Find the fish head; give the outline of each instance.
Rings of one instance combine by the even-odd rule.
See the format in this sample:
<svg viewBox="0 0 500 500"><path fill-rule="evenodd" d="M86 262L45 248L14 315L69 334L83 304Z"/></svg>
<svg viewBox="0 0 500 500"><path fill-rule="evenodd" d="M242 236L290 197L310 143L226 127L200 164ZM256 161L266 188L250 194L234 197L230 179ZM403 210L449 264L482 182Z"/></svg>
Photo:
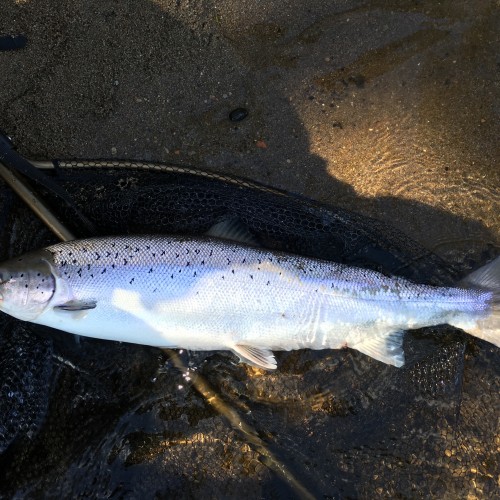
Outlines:
<svg viewBox="0 0 500 500"><path fill-rule="evenodd" d="M21 320L32 321L45 310L55 292L56 282L52 267L49 262L50 254L46 255L47 251L38 251L5 262L0 265L0 310Z"/></svg>

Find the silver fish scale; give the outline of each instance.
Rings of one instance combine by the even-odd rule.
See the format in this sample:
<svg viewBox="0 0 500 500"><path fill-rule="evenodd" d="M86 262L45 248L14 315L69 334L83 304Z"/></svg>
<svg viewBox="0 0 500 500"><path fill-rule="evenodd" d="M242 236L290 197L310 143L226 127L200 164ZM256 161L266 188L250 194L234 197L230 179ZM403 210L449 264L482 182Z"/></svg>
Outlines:
<svg viewBox="0 0 500 500"><path fill-rule="evenodd" d="M95 281L102 283L109 279L115 281L119 276L132 287L138 278L142 278L152 285L171 287L167 278L187 280L197 278L207 272L219 271L221 281L260 283L265 274L273 274L273 280L265 285L289 289L299 285L309 285L314 292L320 287L323 294L335 296L355 297L367 300L381 298L386 301L408 300L425 302L438 296L442 301L475 302L479 292L466 289L419 285L399 277L388 277L373 271L320 260L243 246L222 240L179 237L146 236L99 238L56 244L48 248L63 276L70 282L78 283Z"/></svg>
<svg viewBox="0 0 500 500"><path fill-rule="evenodd" d="M265 286L289 290L293 288L308 286L311 292L339 297L382 298L386 301L417 300L426 301L436 293L436 289L422 285L417 285L400 278L390 278L366 269L354 268L330 262L283 254L212 239L203 240L178 237L147 236L143 237L124 237L100 238L57 244L47 248L54 255L54 262L66 281L80 285L84 282L92 288L100 289L110 279L114 285L128 285L133 289L135 284L147 282L152 290L172 289L172 281L193 281L208 273L220 279L221 286L228 282L261 285L263 280L271 275L273 279L265 281ZM441 296L456 300L457 294L455 289L441 288Z"/></svg>
<svg viewBox="0 0 500 500"><path fill-rule="evenodd" d="M77 300L96 300L103 330L114 320L119 321L116 306L130 312L129 322L136 321L137 329L143 328L144 321L155 331L168 332L166 345L206 349L226 348L231 342L245 342L274 349L282 349L338 347L348 340L355 343L365 336L367 325L376 325L375 335L395 328L418 327L427 323L446 322L448 313L461 303L463 312L481 310L486 306L478 291L432 287L414 284L401 278L390 278L372 271L235 244L224 240L158 236L98 238L58 244L48 248L61 276L75 292ZM138 319L145 311L158 311L153 319L148 316L141 324ZM144 342L142 338L131 337L131 341ZM114 303L108 308L112 295ZM126 305L117 304L121 299Z"/></svg>

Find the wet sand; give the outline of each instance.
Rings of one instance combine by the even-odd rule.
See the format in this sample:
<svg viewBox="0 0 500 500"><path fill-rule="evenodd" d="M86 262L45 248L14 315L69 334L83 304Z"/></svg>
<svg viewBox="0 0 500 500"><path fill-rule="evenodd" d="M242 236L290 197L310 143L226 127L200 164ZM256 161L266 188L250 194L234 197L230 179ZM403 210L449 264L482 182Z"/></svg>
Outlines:
<svg viewBox="0 0 500 500"><path fill-rule="evenodd" d="M499 246L500 174L497 164L500 131L498 73L498 9L495 1L463 2L336 2L268 2L246 1L232 2L138 1L121 4L112 1L72 2L6 0L0 22L0 34L26 34L29 44L20 51L0 52L0 127L11 135L21 152L33 158L118 158L172 162L236 174L384 220L450 260L480 259L486 248L493 255ZM229 112L240 107L248 109L248 117L239 122L230 121Z"/></svg>

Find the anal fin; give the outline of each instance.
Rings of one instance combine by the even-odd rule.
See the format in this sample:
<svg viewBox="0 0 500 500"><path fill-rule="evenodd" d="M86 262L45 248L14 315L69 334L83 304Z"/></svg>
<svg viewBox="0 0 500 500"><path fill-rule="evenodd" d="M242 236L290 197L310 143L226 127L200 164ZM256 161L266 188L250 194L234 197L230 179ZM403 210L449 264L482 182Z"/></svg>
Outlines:
<svg viewBox="0 0 500 500"><path fill-rule="evenodd" d="M271 350L242 344L237 344L233 347L233 351L239 356L241 361L251 365L257 366L257 367L269 370L273 370L277 368L277 363L273 353Z"/></svg>
<svg viewBox="0 0 500 500"><path fill-rule="evenodd" d="M404 331L395 331L369 338L355 345L350 345L348 346L359 351L379 361L398 367L404 366L405 360L403 346L402 348Z"/></svg>

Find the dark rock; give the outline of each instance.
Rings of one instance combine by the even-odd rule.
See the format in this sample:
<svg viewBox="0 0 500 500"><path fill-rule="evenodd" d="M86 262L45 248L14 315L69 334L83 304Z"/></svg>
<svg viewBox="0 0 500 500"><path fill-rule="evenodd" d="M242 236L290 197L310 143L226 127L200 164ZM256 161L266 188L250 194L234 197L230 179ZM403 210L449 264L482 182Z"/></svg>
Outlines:
<svg viewBox="0 0 500 500"><path fill-rule="evenodd" d="M229 119L234 122L238 122L243 120L247 117L249 113L247 109L243 108L237 108L232 111L231 111L229 115Z"/></svg>

